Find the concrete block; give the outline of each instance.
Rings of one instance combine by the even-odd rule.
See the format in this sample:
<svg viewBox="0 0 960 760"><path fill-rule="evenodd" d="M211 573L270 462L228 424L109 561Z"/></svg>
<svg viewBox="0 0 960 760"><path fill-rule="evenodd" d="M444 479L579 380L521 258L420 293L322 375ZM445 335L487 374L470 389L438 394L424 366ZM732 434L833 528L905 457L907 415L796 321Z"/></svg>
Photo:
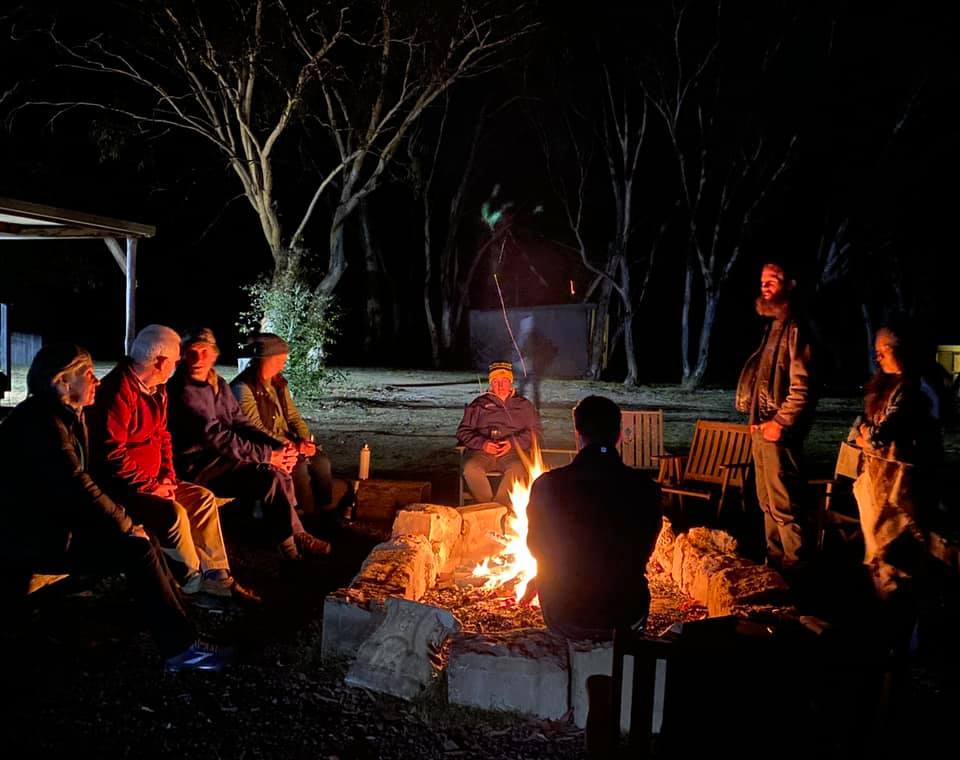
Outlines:
<svg viewBox="0 0 960 760"><path fill-rule="evenodd" d="M462 521L459 564L463 566L473 566L488 557L498 555L502 549L502 544L490 536L493 535L503 535L504 519L508 508L498 503L492 502L470 505L458 508Z"/></svg>
<svg viewBox="0 0 960 760"><path fill-rule="evenodd" d="M373 599L356 591L345 587L327 595L324 601L321 652L322 659L343 658L354 659L361 646L383 621L386 615L383 598Z"/></svg>
<svg viewBox="0 0 960 760"><path fill-rule="evenodd" d="M397 596L412 600L418 600L436 583L437 561L429 541L423 535L404 535L375 546L364 562L359 572L352 582L351 587L362 591L373 597Z"/></svg>
<svg viewBox="0 0 960 760"><path fill-rule="evenodd" d="M423 535L430 543L437 560L438 573L451 573L456 567L458 556L457 550L461 537L463 519L457 509L448 506L428 504L413 504L398 513L394 521L392 531L393 538L409 534Z"/></svg>
<svg viewBox="0 0 960 760"><path fill-rule="evenodd" d="M501 634L460 634L453 638L447 669L449 702L491 710L512 711L549 719L558 719L567 712L569 680L566 641L542 629L523 629Z"/></svg>
<svg viewBox="0 0 960 760"><path fill-rule="evenodd" d="M415 697L428 686L437 675L437 656L445 639L460 627L450 610L397 598L389 598L386 603L386 618L361 647L345 678L347 685L365 688L407 699Z"/></svg>

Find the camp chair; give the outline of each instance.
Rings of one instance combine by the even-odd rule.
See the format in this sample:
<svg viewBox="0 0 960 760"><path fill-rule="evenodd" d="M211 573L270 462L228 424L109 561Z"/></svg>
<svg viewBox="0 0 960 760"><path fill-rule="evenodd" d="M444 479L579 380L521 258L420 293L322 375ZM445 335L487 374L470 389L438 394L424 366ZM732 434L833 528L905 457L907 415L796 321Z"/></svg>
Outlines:
<svg viewBox="0 0 960 760"><path fill-rule="evenodd" d="M811 487L822 487L823 491L817 503L817 552L823 550L827 528L834 528L845 544L861 537L860 521L852 495L852 483L858 477L861 454L859 447L845 441L840 446L832 478L807 480ZM853 504L853 514L850 514L850 504ZM842 509L845 502L847 510Z"/></svg>
<svg viewBox="0 0 960 760"><path fill-rule="evenodd" d="M744 485L752 465L752 445L749 427L745 425L698 419L688 455L663 454L655 458L661 463L658 480L663 493L678 496L683 511L685 498L694 498L716 506L716 516L719 517L729 492L733 490L739 491L742 509L746 510L746 499Z"/></svg>

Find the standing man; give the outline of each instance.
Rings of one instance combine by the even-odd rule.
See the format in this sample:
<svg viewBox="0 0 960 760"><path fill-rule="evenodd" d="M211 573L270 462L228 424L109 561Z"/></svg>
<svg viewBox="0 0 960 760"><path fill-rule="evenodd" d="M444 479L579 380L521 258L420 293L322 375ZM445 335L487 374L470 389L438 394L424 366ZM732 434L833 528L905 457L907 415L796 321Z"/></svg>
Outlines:
<svg viewBox="0 0 960 760"><path fill-rule="evenodd" d="M173 373L180 355L180 336L168 327L154 324L143 328L134 339L129 355L104 377L90 415L92 470L106 492L125 506L130 515L156 536L165 554L183 570L182 588L185 593L200 592L258 602L257 596L237 583L231 574L221 529L216 496L206 488L177 479L173 462L171 438L167 428L167 397L165 385Z"/></svg>
<svg viewBox="0 0 960 760"><path fill-rule="evenodd" d="M306 532L295 509L297 501L291 472L298 461L298 449L287 441L273 436L253 425L243 413L228 384L214 369L219 350L212 329L204 327L186 333L181 345L183 356L180 366L170 383L170 428L173 439L176 466L185 476L221 495L261 500L269 537L286 560L299 560L305 555L324 555L330 553L330 545Z"/></svg>
<svg viewBox="0 0 960 760"><path fill-rule="evenodd" d="M513 386L513 372L511 362L500 361L490 364L488 376L490 390L468 403L456 434L459 444L469 449L464 467L464 477L471 493L480 502L496 501L510 507L509 491L514 480L526 480L526 471L517 450L529 451L533 444L542 438L542 430L538 414L531 402L515 393ZM504 472L495 497L486 476L487 472L496 470Z"/></svg>
<svg viewBox="0 0 960 760"><path fill-rule="evenodd" d="M741 373L736 390L736 409L747 414L751 431L757 495L763 513L768 563L789 573L798 569L807 558L807 531L800 501L804 483L801 473L802 444L810 426L816 403L811 377L813 352L806 328L798 323L791 298L796 284L781 263L767 262L761 270L760 294L756 301L756 312L767 321L760 347L747 361Z"/></svg>

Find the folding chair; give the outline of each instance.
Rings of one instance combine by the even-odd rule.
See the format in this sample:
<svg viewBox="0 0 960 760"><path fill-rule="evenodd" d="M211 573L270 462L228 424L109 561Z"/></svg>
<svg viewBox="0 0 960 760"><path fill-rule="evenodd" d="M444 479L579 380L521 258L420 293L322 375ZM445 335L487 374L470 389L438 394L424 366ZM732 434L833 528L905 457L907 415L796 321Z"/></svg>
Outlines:
<svg viewBox="0 0 960 760"><path fill-rule="evenodd" d="M817 538L816 547L818 552L823 551L827 529L831 527L836 529L838 534L846 544L862 536L859 515L854 508L853 515L838 508L843 500L849 506L852 501L852 483L858 476L862 452L858 447L845 441L840 446L832 478L807 480L810 486L823 488L822 496L818 499L817 518Z"/></svg>

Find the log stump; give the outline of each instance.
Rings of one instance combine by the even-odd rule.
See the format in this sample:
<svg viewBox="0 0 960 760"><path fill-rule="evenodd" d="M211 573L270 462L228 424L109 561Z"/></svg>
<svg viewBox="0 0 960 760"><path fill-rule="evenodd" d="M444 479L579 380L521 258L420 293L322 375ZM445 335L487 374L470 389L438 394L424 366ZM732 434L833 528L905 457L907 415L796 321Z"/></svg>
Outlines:
<svg viewBox="0 0 960 760"><path fill-rule="evenodd" d="M427 481L366 479L358 481L354 519L361 520L393 522L398 511L410 504L430 502L431 493L431 483Z"/></svg>

